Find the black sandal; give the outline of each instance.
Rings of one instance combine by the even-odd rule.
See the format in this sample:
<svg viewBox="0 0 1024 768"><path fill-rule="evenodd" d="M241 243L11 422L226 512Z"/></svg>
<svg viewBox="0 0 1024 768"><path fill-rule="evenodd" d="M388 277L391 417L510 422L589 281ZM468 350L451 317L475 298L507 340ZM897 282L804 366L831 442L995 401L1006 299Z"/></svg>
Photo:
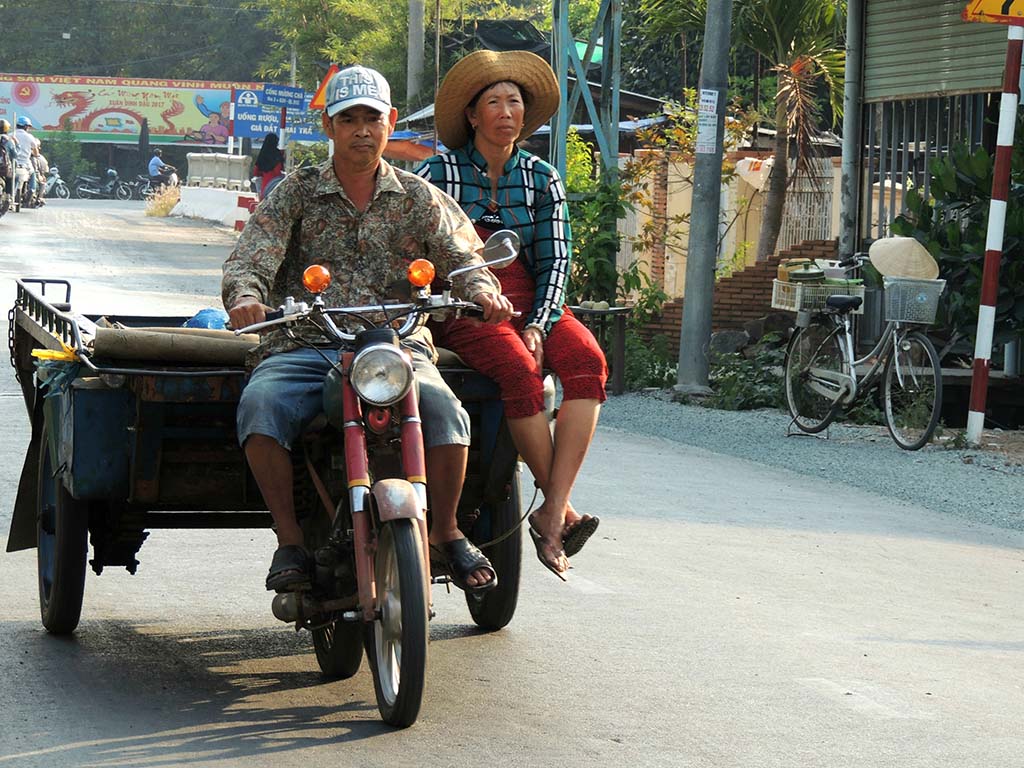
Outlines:
<svg viewBox="0 0 1024 768"><path fill-rule="evenodd" d="M280 547L275 551L266 581L267 591L286 592L303 590L311 588L310 567L310 556L303 547L296 545L285 545Z"/></svg>
<svg viewBox="0 0 1024 768"><path fill-rule="evenodd" d="M588 540L596 531L599 525L600 518L583 515L579 521L563 532L562 540L563 549L567 557L571 557L577 554Z"/></svg>
<svg viewBox="0 0 1024 768"><path fill-rule="evenodd" d="M431 554L437 556L431 558L432 562L443 567L455 585L464 591L478 593L497 587L497 574L489 560L475 545L466 538L463 537L439 544L430 544ZM493 577L482 585L469 585L467 579L475 570L487 570Z"/></svg>

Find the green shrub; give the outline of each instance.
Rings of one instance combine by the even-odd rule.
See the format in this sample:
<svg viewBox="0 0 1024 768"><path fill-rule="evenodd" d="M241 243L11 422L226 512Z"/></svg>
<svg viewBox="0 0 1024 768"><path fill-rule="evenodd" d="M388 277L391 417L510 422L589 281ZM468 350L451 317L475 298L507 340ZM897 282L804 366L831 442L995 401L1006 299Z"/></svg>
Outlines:
<svg viewBox="0 0 1024 768"><path fill-rule="evenodd" d="M627 389L634 390L653 387L663 388L672 386L676 383L678 358L677 351L670 349L668 338L662 334L655 335L650 342L645 342L634 328L626 331L625 348L625 363L624 378Z"/></svg>
<svg viewBox="0 0 1024 768"><path fill-rule="evenodd" d="M742 353L712 354L710 364L709 383L713 394L703 402L707 406L724 410L747 410L761 408L785 408L784 400L782 370L785 348L780 345L779 334L766 334L761 340L747 349L748 356Z"/></svg>

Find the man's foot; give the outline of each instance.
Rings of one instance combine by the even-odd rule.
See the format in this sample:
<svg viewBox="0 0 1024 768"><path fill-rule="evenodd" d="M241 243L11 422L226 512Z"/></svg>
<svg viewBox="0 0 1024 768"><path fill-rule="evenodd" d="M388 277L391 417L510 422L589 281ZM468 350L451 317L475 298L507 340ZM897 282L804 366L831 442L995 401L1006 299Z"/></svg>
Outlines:
<svg viewBox="0 0 1024 768"><path fill-rule="evenodd" d="M275 551L270 569L266 581L267 591L285 592L298 591L311 588L311 560L309 555L303 547L298 545L282 545Z"/></svg>
<svg viewBox="0 0 1024 768"><path fill-rule="evenodd" d="M431 560L447 572L456 586L468 592L473 591L478 592L487 590L497 586L497 574L487 557L464 536L452 540L430 544Z"/></svg>

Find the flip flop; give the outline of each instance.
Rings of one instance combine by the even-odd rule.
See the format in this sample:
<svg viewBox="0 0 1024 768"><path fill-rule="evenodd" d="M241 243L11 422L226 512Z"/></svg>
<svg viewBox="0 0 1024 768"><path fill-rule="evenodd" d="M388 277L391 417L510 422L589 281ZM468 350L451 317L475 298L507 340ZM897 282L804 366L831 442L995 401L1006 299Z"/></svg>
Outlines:
<svg viewBox="0 0 1024 768"><path fill-rule="evenodd" d="M567 557L571 557L577 554L583 547L587 541L596 531L600 522L600 518L587 515L583 515L580 520L564 531L562 537L563 549Z"/></svg>
<svg viewBox="0 0 1024 768"><path fill-rule="evenodd" d="M303 547L296 545L285 545L280 547L275 551L266 581L267 591L285 592L298 591L311 588L310 565L310 556Z"/></svg>
<svg viewBox="0 0 1024 768"><path fill-rule="evenodd" d="M439 544L430 544L431 563L441 566L451 578L456 586L466 592L480 593L496 587L498 582L497 573L487 557L467 538L463 537ZM482 585L468 585L468 577L476 570L488 570L493 577Z"/></svg>
<svg viewBox="0 0 1024 768"><path fill-rule="evenodd" d="M548 560L544 555L544 550L545 542L542 535L536 530L532 516L528 520L528 530L535 547L538 560L550 571L560 578L563 582L567 581L562 571L558 570L553 563Z"/></svg>

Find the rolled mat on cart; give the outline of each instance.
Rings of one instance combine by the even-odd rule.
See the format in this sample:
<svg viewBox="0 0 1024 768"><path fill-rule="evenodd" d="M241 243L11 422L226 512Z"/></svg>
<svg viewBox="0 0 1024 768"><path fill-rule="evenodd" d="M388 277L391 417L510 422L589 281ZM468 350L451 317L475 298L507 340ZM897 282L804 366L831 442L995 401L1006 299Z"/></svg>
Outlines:
<svg viewBox="0 0 1024 768"><path fill-rule="evenodd" d="M247 352L259 343L259 336L254 333L236 337L233 332L207 329L175 328L118 329L97 328L91 344L93 357L99 359L140 360L196 364L201 365L243 365Z"/></svg>

